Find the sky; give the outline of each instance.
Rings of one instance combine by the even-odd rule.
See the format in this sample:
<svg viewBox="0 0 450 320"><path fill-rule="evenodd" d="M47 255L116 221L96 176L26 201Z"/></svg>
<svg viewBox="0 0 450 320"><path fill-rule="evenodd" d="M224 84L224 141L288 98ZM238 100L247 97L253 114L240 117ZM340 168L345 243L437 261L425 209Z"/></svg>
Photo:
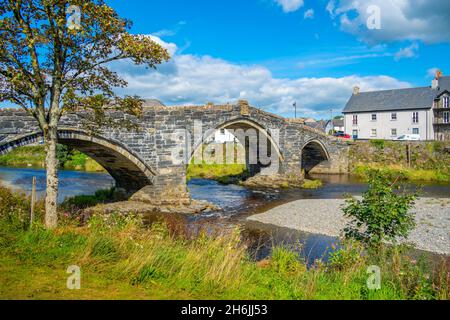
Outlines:
<svg viewBox="0 0 450 320"><path fill-rule="evenodd" d="M121 94L137 94L143 97L159 99L167 105L203 104L207 102L224 103L246 98L252 105L291 118L294 112L293 102L297 103L298 115L325 118L341 112L356 85L365 91L430 85L437 68L450 75L450 0L372 0L368 1L328 0L175 0L129 1L111 0L109 4L121 14L134 22L131 32L150 35L172 53L172 60L153 71L133 66L126 62L117 63L113 66L130 84Z"/></svg>
<svg viewBox="0 0 450 320"><path fill-rule="evenodd" d="M436 69L441 69L445 75L450 74L450 0L445 0L192 0L106 0L120 15L133 21L131 33L148 35L167 48L172 59L152 70L132 65L129 61L114 62L110 67L128 81L128 87L117 91L119 95L136 94L144 98L155 98L167 105L199 105L211 102L220 104L245 99L252 105L286 117L294 117L293 103L296 102L298 116L328 118L341 112L356 86L366 91L430 85Z"/></svg>

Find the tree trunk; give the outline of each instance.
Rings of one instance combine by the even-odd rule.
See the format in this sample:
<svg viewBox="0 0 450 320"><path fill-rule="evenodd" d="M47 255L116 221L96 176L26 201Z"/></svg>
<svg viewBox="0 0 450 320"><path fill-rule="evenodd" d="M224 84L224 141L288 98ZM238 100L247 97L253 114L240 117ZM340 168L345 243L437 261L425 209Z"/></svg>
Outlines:
<svg viewBox="0 0 450 320"><path fill-rule="evenodd" d="M58 219L57 212L58 180L57 172L58 170L57 149L57 128L50 128L47 133L45 138L46 154L46 184L45 215L45 226L48 228L56 228Z"/></svg>

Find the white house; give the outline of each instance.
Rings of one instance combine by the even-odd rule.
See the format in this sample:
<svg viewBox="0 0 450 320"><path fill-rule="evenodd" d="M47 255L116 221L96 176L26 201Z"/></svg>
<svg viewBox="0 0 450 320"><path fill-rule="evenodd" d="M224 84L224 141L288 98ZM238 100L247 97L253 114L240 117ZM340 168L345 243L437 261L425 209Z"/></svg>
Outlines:
<svg viewBox="0 0 450 320"><path fill-rule="evenodd" d="M354 88L353 94L343 110L345 132L355 139L382 139L393 140L404 134L418 134L422 140L449 140L450 126L449 119L448 96L450 89L450 77L442 77L438 74L431 84L433 86L368 92L360 92L358 87Z"/></svg>
<svg viewBox="0 0 450 320"><path fill-rule="evenodd" d="M231 142L235 141L236 138L229 130L222 128L217 130L216 130L213 136L210 137L208 142L223 143Z"/></svg>

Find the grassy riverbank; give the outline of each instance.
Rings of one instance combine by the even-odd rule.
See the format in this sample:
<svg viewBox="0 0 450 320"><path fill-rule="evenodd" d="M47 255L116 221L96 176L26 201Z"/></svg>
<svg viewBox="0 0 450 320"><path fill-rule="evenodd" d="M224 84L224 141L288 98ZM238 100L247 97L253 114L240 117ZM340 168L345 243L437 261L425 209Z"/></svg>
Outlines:
<svg viewBox="0 0 450 320"><path fill-rule="evenodd" d="M366 172L371 169L376 169L388 174L395 176L400 176L404 179L408 181L421 182L450 182L450 174L441 170L431 169L417 169L405 167L401 165L385 165L374 163L369 164L359 164L354 166L352 173L360 177L366 177Z"/></svg>
<svg viewBox="0 0 450 320"><path fill-rule="evenodd" d="M222 183L229 183L235 181L240 180L247 175L247 172L245 164L207 164L205 163L201 164L197 164L191 163L187 169L187 180L194 178L199 178L210 179L218 181Z"/></svg>
<svg viewBox="0 0 450 320"><path fill-rule="evenodd" d="M364 177L368 169L378 169L382 171L396 175L400 175L406 180L412 181L441 182L450 182L450 155L445 148L450 146L449 142L432 141L434 142L407 142L376 140L369 141L359 141L352 143L349 154L350 172L358 176Z"/></svg>
<svg viewBox="0 0 450 320"><path fill-rule="evenodd" d="M34 146L25 146L17 148L6 154L0 156L0 166L22 168L45 168L45 149L43 145L38 145ZM58 146L58 152L57 154L61 169L94 172L105 172L105 170L95 161L84 154L75 150L70 150L63 146Z"/></svg>
<svg viewBox="0 0 450 320"><path fill-rule="evenodd" d="M202 232L194 234L174 220L168 219L144 229L138 218L113 215L91 217L87 224L81 224L77 217L71 217L71 212L63 212L59 228L50 231L43 228L39 222L43 204L37 206L38 220L32 227L28 226L29 199L0 187L0 299L20 298L31 299L209 299L449 299L448 270L445 265L433 272L423 263L414 261L407 257L397 248L375 255L362 253L361 247L355 244L349 244L335 253L328 264L318 262L311 269L307 269L304 262L293 252L280 247L274 249L269 259L259 262L252 261L248 256L245 244L241 240L239 230L217 232L213 236ZM366 285L367 277L367 267L373 264L380 266L382 273L381 290L369 290ZM66 285L68 275L66 271L71 264L81 267L81 290L67 290Z"/></svg>

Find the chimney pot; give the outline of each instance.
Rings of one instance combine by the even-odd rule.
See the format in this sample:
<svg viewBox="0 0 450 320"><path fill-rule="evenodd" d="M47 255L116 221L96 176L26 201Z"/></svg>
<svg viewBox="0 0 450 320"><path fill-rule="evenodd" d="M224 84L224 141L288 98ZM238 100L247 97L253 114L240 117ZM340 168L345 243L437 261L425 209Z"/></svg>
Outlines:
<svg viewBox="0 0 450 320"><path fill-rule="evenodd" d="M439 88L439 80L443 75L442 71L438 69L435 74L435 78L432 81L432 89L436 89L435 90Z"/></svg>
<svg viewBox="0 0 450 320"><path fill-rule="evenodd" d="M358 95L360 92L360 88L357 86L356 85L353 89L353 93L354 95Z"/></svg>

